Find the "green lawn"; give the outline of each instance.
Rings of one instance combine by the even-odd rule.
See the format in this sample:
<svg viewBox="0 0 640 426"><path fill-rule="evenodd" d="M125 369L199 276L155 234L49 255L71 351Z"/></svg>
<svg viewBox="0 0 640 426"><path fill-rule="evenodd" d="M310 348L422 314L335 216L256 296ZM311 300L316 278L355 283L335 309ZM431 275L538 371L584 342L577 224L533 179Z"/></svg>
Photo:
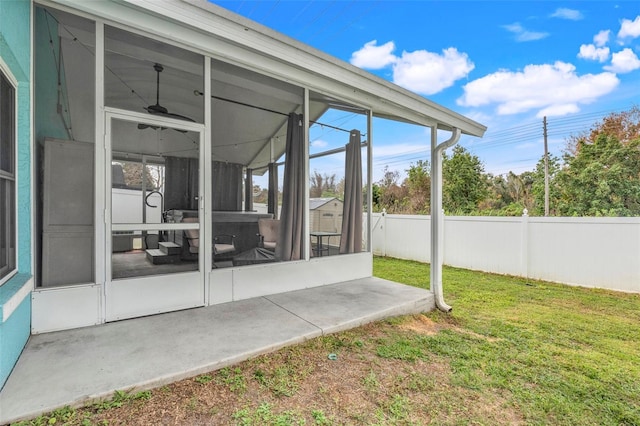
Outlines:
<svg viewBox="0 0 640 426"><path fill-rule="evenodd" d="M224 369L139 393L116 392L112 400L96 403L80 409L66 408L21 424L124 425L171 424L232 425L603 425L640 425L640 295L567 286L451 268L444 268L445 301L454 307L451 313L434 312L394 318L335 334L319 337ZM374 259L374 275L423 288L428 287L429 265L387 258Z"/></svg>
<svg viewBox="0 0 640 426"><path fill-rule="evenodd" d="M428 315L432 320L456 324L456 328L444 330L422 342L429 352L448 359L452 368L452 383L456 386L484 392L503 390L528 424L621 425L640 425L640 295L568 286L444 267L443 276L445 301L454 307L450 315L434 312ZM374 275L428 289L429 266L421 263L378 257L374 263Z"/></svg>

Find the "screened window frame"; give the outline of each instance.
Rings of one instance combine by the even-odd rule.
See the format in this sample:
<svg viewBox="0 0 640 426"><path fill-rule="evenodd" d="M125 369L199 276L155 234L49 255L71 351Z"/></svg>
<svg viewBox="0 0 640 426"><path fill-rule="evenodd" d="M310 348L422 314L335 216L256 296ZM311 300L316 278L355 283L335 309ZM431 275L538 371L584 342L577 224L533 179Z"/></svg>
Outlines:
<svg viewBox="0 0 640 426"><path fill-rule="evenodd" d="M17 215L16 208L16 174L17 168L16 164L17 92L17 84L5 67L0 62L0 198L0 208L4 209L0 213L0 286L6 282L16 273L17 261L16 219ZM7 93L9 100L5 99Z"/></svg>

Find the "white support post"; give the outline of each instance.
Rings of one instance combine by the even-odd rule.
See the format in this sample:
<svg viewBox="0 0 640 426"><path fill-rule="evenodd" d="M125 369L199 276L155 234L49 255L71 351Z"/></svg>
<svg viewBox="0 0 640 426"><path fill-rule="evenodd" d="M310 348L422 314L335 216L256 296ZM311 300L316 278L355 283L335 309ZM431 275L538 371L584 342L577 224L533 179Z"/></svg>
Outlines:
<svg viewBox="0 0 640 426"><path fill-rule="evenodd" d="M204 94L203 98L204 116L204 133L201 138L202 143L200 147L199 153L201 160L201 174L204 180L200 186L200 193L205 197L201 205L203 210L200 216L200 235L205 247L210 247L213 251L213 235L212 226L213 220L212 213L213 209L212 168L213 151L212 144L212 106L211 95L212 91L211 66L212 59L208 56L204 56ZM199 256L201 263L202 282L204 283L204 304L209 305L216 295L212 295L212 286L216 292L215 283L211 282L211 276L210 272L213 267L213 255Z"/></svg>
<svg viewBox="0 0 640 426"><path fill-rule="evenodd" d="M366 158L367 166L367 226L366 235L367 241L366 250L371 253L373 252L373 225L372 227L373 197L372 190L373 186L372 182L373 176L372 167L373 169L373 153L372 149L373 139L373 112L370 108L367 112L367 145L366 150L367 160Z"/></svg>
<svg viewBox="0 0 640 426"><path fill-rule="evenodd" d="M303 176L305 177L304 196L304 228L303 232L304 238L304 257L306 261L309 261L311 256L311 247L309 231L310 216L309 205L309 192L310 188L309 165L309 130L310 126L309 117L309 89L305 87L304 91L303 132L303 139L304 155L305 161L303 166L304 170Z"/></svg>
<svg viewBox="0 0 640 426"><path fill-rule="evenodd" d="M111 271L107 269L106 255L111 252L111 238L110 231L111 217L109 213L111 206L111 192L107 190L111 185L111 168L106 169L106 148L108 143L104 103L104 82L105 78L104 69L105 54L104 23L98 20L95 25L96 36L95 57L95 150L94 164L95 212L94 217L95 283L101 287L99 307L99 322L103 323L106 319L106 281L111 279Z"/></svg>

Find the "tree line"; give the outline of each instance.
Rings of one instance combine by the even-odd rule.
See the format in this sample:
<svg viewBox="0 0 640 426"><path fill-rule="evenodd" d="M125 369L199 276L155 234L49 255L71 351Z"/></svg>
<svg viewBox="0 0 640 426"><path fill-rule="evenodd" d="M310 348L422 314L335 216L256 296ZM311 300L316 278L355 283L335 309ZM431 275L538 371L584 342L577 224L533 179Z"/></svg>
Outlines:
<svg viewBox="0 0 640 426"><path fill-rule="evenodd" d="M562 157L550 155L548 160L549 198L550 216L640 216L640 108L634 107L627 111L610 114L581 134L569 137ZM443 206L447 215L461 215L521 216L526 208L529 215L543 216L544 212L545 185L544 156L538 161L535 170L517 174L512 172L496 176L485 172L483 161L458 144L450 154L443 157ZM382 179L373 185L373 210L399 214L430 214L430 165L428 161L419 161L406 170L408 176L400 182L400 172L385 168Z"/></svg>

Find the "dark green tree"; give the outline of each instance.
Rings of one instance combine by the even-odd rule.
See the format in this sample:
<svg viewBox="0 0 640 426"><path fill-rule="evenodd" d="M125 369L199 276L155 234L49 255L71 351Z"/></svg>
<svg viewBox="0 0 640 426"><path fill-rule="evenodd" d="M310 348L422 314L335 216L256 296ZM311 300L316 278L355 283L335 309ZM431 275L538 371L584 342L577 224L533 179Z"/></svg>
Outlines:
<svg viewBox="0 0 640 426"><path fill-rule="evenodd" d="M480 205L480 209L487 214L493 214L498 211L511 202L508 187L507 179L502 175L495 176L490 174L487 176L488 184L488 193L487 197Z"/></svg>
<svg viewBox="0 0 640 426"><path fill-rule="evenodd" d="M559 189L556 214L566 216L640 216L640 138L634 140L622 142L615 136L602 133L592 142L586 139L578 142L576 155L565 155L565 166L556 177Z"/></svg>
<svg viewBox="0 0 640 426"><path fill-rule="evenodd" d="M336 174L328 175L327 173L321 174L317 171L314 170L313 174L310 179L310 185L309 192L311 198L326 197L337 197L339 196L335 182L336 178Z"/></svg>
<svg viewBox="0 0 640 426"><path fill-rule="evenodd" d="M377 196L378 202L376 210L380 211L384 208L389 213L406 213L407 191L404 185L400 186L398 183L400 176L399 172L390 170L385 165L383 177L377 184L378 190ZM374 192L374 196L376 196L376 192Z"/></svg>
<svg viewBox="0 0 640 426"><path fill-rule="evenodd" d="M487 176L489 186L487 198L479 204L480 213L484 215L513 216L518 216L522 215L525 208L530 211L534 203L532 192L533 178L533 172L525 172L519 175L510 172L505 175Z"/></svg>
<svg viewBox="0 0 640 426"><path fill-rule="evenodd" d="M477 212L479 204L488 196L488 186L487 177L484 172L484 166L478 157L473 155L460 145L456 145L453 149L451 157L444 155L443 162L443 207L448 214L470 214Z"/></svg>
<svg viewBox="0 0 640 426"><path fill-rule="evenodd" d="M381 206L380 205L381 189L379 185L377 183L373 183L372 186L372 197L373 207L374 211L378 212L382 210Z"/></svg>
<svg viewBox="0 0 640 426"><path fill-rule="evenodd" d="M612 113L593 125L590 129L579 134L570 136L566 142L566 152L573 156L577 154L582 143L592 144L603 133L617 138L620 143L625 144L640 138L640 107L634 105L630 110L626 111Z"/></svg>
<svg viewBox="0 0 640 426"><path fill-rule="evenodd" d="M545 188L544 155L536 165L536 169L531 173L532 183L531 191L532 191L533 202L532 207L528 207L530 215L540 216L544 216L545 211ZM561 168L561 161L557 156L549 155L549 182L550 216L557 215L557 207L559 196L559 183L556 177Z"/></svg>
<svg viewBox="0 0 640 426"><path fill-rule="evenodd" d="M157 180L151 173L149 166L143 167L143 163L139 163L126 161L121 163L123 167L123 171L126 185L132 188L142 188L143 179L147 190L153 190L158 188L158 184Z"/></svg>
<svg viewBox="0 0 640 426"><path fill-rule="evenodd" d="M407 206L409 214L430 214L430 208L431 181L430 172L430 165L428 161L419 160L416 164L412 164L407 171L408 175L403 184L407 190Z"/></svg>
<svg viewBox="0 0 640 426"><path fill-rule="evenodd" d="M268 200L268 189L264 188L262 188L258 185L254 185L253 188L253 199L255 203L264 203L266 204Z"/></svg>

